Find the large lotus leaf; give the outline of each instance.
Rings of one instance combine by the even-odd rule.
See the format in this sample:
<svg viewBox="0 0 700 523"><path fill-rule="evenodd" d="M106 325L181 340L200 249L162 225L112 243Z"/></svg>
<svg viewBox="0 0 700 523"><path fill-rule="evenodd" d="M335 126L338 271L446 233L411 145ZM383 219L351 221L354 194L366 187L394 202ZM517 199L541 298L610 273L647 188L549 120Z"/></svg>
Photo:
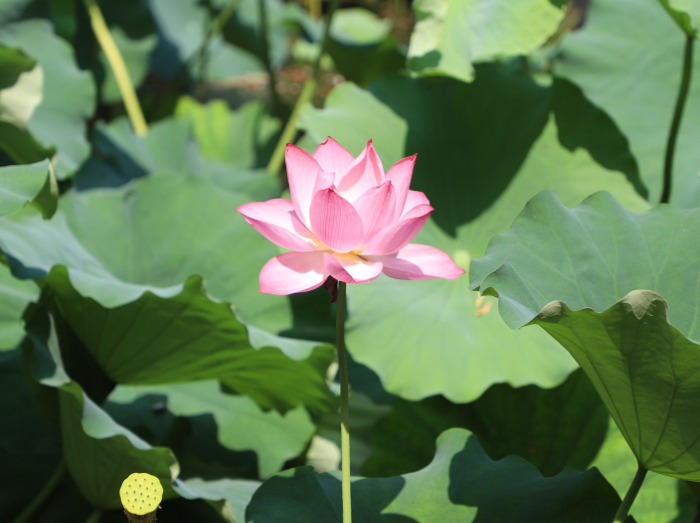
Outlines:
<svg viewBox="0 0 700 523"><path fill-rule="evenodd" d="M180 471L172 451L165 448L153 448L135 435L117 424L98 406L87 397L75 382L71 382L59 388L59 400L64 453L70 473L85 497L96 507L102 509L120 508L119 489L123 480L135 471L146 472L158 477L165 490L165 498L174 495L170 484Z"/></svg>
<svg viewBox="0 0 700 523"><path fill-rule="evenodd" d="M201 127L206 116L214 117L209 113L200 114L193 105L179 118L167 118L152 125L145 137L137 136L126 118L118 118L107 124L98 122L93 138L96 154L87 161L76 175L76 185L81 190L99 187L119 187L134 179L150 174L170 176L174 173L189 173L209 179L225 189L248 195L253 200L263 200L273 198L279 194L279 186L276 179L258 170L254 170L249 160L257 155L253 144L243 139L241 133L227 135L228 139L242 145L230 147L237 152L236 159L229 163L209 156L211 149L222 150L213 145L206 132ZM278 125L276 120L266 119L261 116L258 104L246 104L237 112L228 112L237 124L246 125L248 129L256 129L260 136L268 136L266 129ZM222 142L225 138L220 134L219 138Z"/></svg>
<svg viewBox="0 0 700 523"><path fill-rule="evenodd" d="M237 319L228 303L214 301L204 290L198 277L188 279L178 294L161 297L139 286L144 293L124 305L111 307L79 294L71 283L69 273L59 268L50 274L47 280L56 293L55 298L61 311L101 367L114 382L128 384L154 384L217 379L235 392L249 396L263 407L285 411L302 403L314 410L324 410L333 404L325 381L325 371L335 356L330 346L270 336L245 326ZM82 322L84 317L92 318L89 323Z"/></svg>
<svg viewBox="0 0 700 523"><path fill-rule="evenodd" d="M695 240L700 226L700 210L685 210L663 205L641 214L627 210L609 194L601 192L592 196L576 208L568 208L555 193L547 191L539 194L529 202L508 231L493 238L483 259L473 261L470 276L473 288L480 287L483 292L492 287L499 296L499 311L506 322L513 328L519 328L534 319L547 304L556 300L564 301L573 310L588 308L602 312L633 290L640 289L652 290L663 296L670 306L669 322L687 337L700 342L700 308L696 307L697 260L700 256L700 244Z"/></svg>
<svg viewBox="0 0 700 523"><path fill-rule="evenodd" d="M86 499L97 508L109 509L121 506L118 493L122 481L135 470L147 472L157 476L163 484L165 497L173 497L171 482L179 472L179 467L173 453L167 448L154 448L137 436L119 425L83 392L79 384L71 380L63 365L63 356L53 319L43 311L37 311L32 316L28 331L27 345L29 354L27 374L39 384L57 390L57 396L48 401L56 401L65 461L71 476Z"/></svg>
<svg viewBox="0 0 700 523"><path fill-rule="evenodd" d="M218 382L212 381L197 382L163 386L118 386L108 398L109 403L122 404L129 404L148 399L149 404L161 400L172 414L191 418L202 416L212 417L217 427L217 437L222 446L235 451L253 450L257 455L259 476L265 478L281 470L285 462L300 455L303 451L314 433L315 427L305 409L300 407L282 415L274 411L264 412L251 400L243 396L234 396L221 392ZM162 412L149 411L154 424L162 423Z"/></svg>
<svg viewBox="0 0 700 523"><path fill-rule="evenodd" d="M214 505L221 516L228 523L245 523L245 510L253 495L260 485L259 481L225 479L206 481L197 478L186 480L176 480L175 488L179 495L186 499L204 499Z"/></svg>
<svg viewBox="0 0 700 523"><path fill-rule="evenodd" d="M123 480L134 471L146 472L159 478L164 488L164 499L170 499L179 495L186 499L204 499L213 504L224 520L233 523L243 521L242 517L245 506L258 485L257 481L223 480L216 482L207 482L196 479L184 480L175 479L179 472L179 466L171 450L161 447L153 447L117 423L86 396L74 381L59 388L59 399L64 455L71 475L83 495L94 507L104 510L120 508L119 489Z"/></svg>
<svg viewBox="0 0 700 523"><path fill-rule="evenodd" d="M583 471L587 470L605 438L608 416L606 408L597 396L589 380L582 371L577 370L561 385L552 389L541 389L535 386L516 388L504 384L494 385L474 402L464 405L455 405L440 397L432 397L419 402L395 401L390 413L372 429L373 454L362 468L363 474L371 476L399 475L417 470L429 464L434 450L434 440L443 431L453 427L466 428L476 435L484 449L492 459L500 459L509 455L518 455L536 466L545 477L557 475L567 467Z"/></svg>
<svg viewBox="0 0 700 523"><path fill-rule="evenodd" d="M250 102L233 112L223 100L214 100L204 105L189 97L182 97L176 108L176 116L192 123L193 134L199 146L199 152L204 157L245 168L264 167L269 159L270 149L274 145L281 126L279 121L271 116L265 104L261 102Z"/></svg>
<svg viewBox="0 0 700 523"><path fill-rule="evenodd" d="M219 302L205 292L199 274L205 276L210 292L256 312L268 306L285 307L287 302L257 293L258 267L278 252L242 220L231 219L231 212L246 200L239 195L225 191L200 178L173 175L140 179L122 189L71 193L62 198L61 208L52 221L42 222L35 215L2 221L0 243L19 277L45 279L61 312L104 371L114 382L126 384L152 384L217 379L236 391L251 396L263 406L284 410L303 403L316 410L329 407L331 400L325 381L325 370L334 356L331 347L271 336L242 324L227 302Z"/></svg>
<svg viewBox="0 0 700 523"><path fill-rule="evenodd" d="M56 152L55 164L56 176L62 180L72 175L89 154L90 148L85 136L86 121L93 114L95 99L95 85L89 73L79 70L75 62L71 46L55 35L49 23L43 20L27 20L0 27L0 43L6 46L19 48L38 63L41 67L44 88L41 101L25 122L29 135L17 126L3 125L0 129L0 142L12 158L17 150L17 161L25 162L23 151L33 148L34 140L46 148L54 148ZM39 159L35 157L31 161Z"/></svg>
<svg viewBox="0 0 700 523"><path fill-rule="evenodd" d="M21 208L28 203L32 203L41 211L45 218L51 217L57 209L58 187L49 161L45 160L34 164L0 167L0 216L7 215Z"/></svg>
<svg viewBox="0 0 700 523"><path fill-rule="evenodd" d="M564 14L548 0L522 0L515 2L506 0L417 0L413 5L417 18L417 23L411 38L409 53L409 67L412 71L426 75L446 75L468 82L474 78L474 63L489 61L502 56L527 55L542 45L556 30Z"/></svg>
<svg viewBox="0 0 700 523"><path fill-rule="evenodd" d="M659 0L660 2L684 32L689 36L699 36L700 20L700 2L697 0Z"/></svg>
<svg viewBox="0 0 700 523"><path fill-rule="evenodd" d="M196 66L190 69L191 74L198 75L203 72L205 78L212 80L220 80L246 74L265 72L262 63L248 51L229 44L218 32L213 35L208 43L207 55L203 63L198 56L203 42L214 20L207 6L196 0L185 0L174 3L168 0L151 0L149 3L160 37L158 45L151 56L151 69L165 77L172 78L181 73L183 68L196 62Z"/></svg>
<svg viewBox="0 0 700 523"><path fill-rule="evenodd" d="M276 69L281 67L289 56L290 45L289 40L294 31L294 26L300 25L307 32L315 35L320 32L320 23L310 19L305 9L293 2L283 2L279 0L265 0L266 4L267 26L267 50L272 67ZM241 48L257 56L261 62L265 60L265 44L263 43L262 26L260 14L260 0L239 0L238 5L224 27L224 33L226 40ZM223 10L230 0L213 0L212 4Z"/></svg>
<svg viewBox="0 0 700 523"><path fill-rule="evenodd" d="M134 471L146 472L158 477L164 488L164 500L180 496L188 500L204 499L214 506L224 520L230 523L239 523L234 514L242 513L242 506L257 486L257 482L227 480L208 482L193 478L185 480L177 478L181 469L171 450L164 447L154 447L115 421L102 408L92 401L76 382L71 380L63 366L64 347L60 346L54 322L42 309L33 314L27 340L29 375L46 391L56 391L56 395L45 401L56 402L57 420L60 425L64 458L73 479L83 495L96 508L106 510L121 508L118 492L123 480ZM19 430L12 435L18 442L21 434ZM209 516L196 521L210 521ZM50 439L50 433L45 431L44 436ZM19 351L8 355L17 355ZM25 430L31 429L31 423Z"/></svg>
<svg viewBox="0 0 700 523"><path fill-rule="evenodd" d="M599 313L591 309L572 311L561 300L547 305L532 323L541 326L570 352L589 376L641 465L647 469L658 473L693 481L700 481L700 426L695 415L700 405L697 395L700 379L697 372L700 368L700 347L668 323L668 305L659 295L651 291L633 291L606 311Z"/></svg>
<svg viewBox="0 0 700 523"><path fill-rule="evenodd" d="M0 57L4 65L2 72L0 74L0 89L4 89L15 84L21 74L32 70L36 65L35 61L20 50L6 47L0 44Z"/></svg>
<svg viewBox="0 0 700 523"><path fill-rule="evenodd" d="M570 80L582 88L586 96L609 114L629 140L631 148L641 167L642 179L649 191L651 202L658 202L663 188L663 167L667 138L680 85L684 43L684 35L658 1L640 2L633 0L599 0L591 3L584 27L564 39L560 61L556 65L556 73ZM700 149L695 145L700 131L700 82L693 80L688 98L676 146L671 202L682 207L694 207L700 204L700 178L697 173L700 163ZM696 52L693 69L696 74L700 73L700 52ZM696 51L700 44L695 41Z"/></svg>
<svg viewBox="0 0 700 523"><path fill-rule="evenodd" d="M641 489L630 511L638 523L694 523L698 510L698 499L692 492L687 482L658 474L647 474ZM638 463L615 423L610 423L605 441L592 465L599 469L604 476L615 488L621 497L625 495L637 470Z"/></svg>
<svg viewBox="0 0 700 523"><path fill-rule="evenodd" d="M189 139L190 126L185 122L170 118L153 124L146 136L141 137L136 134L127 118L121 117L108 123L98 122L92 138L96 153L81 169L76 176L76 184L80 190L98 187L118 187L132 180L154 172L169 173L191 172L196 166L196 149Z"/></svg>
<svg viewBox="0 0 700 523"><path fill-rule="evenodd" d="M219 427L212 413L203 413L193 416L176 416L166 407L167 397L163 395L145 395L130 403L118 403L110 400L105 402L103 408L117 422L154 446L160 446L172 448L178 458L184 478L203 478L209 481L225 477L259 479L261 461L253 448L245 450L234 450L224 445L219 436ZM283 424L277 424L280 433L277 439L283 450L268 452L262 444L257 446L264 460L270 463L270 459L291 448L283 442L287 436ZM121 394L120 389L126 386L121 385L116 388L116 394ZM238 435L238 441L244 440L245 435ZM239 432L248 433L239 426ZM233 439L227 436L229 442ZM170 387L165 385L158 388Z"/></svg>
<svg viewBox="0 0 700 523"><path fill-rule="evenodd" d="M0 23L3 24L18 19L28 4L29 4L34 0L4 0L0 5Z"/></svg>
<svg viewBox="0 0 700 523"><path fill-rule="evenodd" d="M36 301L39 295L39 290L34 282L20 280L13 277L9 269L5 265L0 265L0 351L14 349L24 336L24 324L22 316L25 309L29 303Z"/></svg>
<svg viewBox="0 0 700 523"><path fill-rule="evenodd" d="M476 437L461 429L451 429L438 438L435 458L429 466L417 472L403 476L372 479L354 479L353 484L353 517L367 523L396 521L422 523L442 522L449 523L512 521L540 523L583 522L610 523L619 499L613 489L596 470L581 473L567 471L553 478L543 478L535 467L518 457L512 456L494 462L480 446ZM291 523L314 521L341 522L340 480L337 474L315 474L311 468L299 468L283 472L265 482L254 495L246 513L246 522L262 523L282 521Z"/></svg>
<svg viewBox="0 0 700 523"><path fill-rule="evenodd" d="M41 103L43 86L43 69L32 59L20 50L10 48L0 45L0 58L3 64L3 69L0 73L0 120L4 129L8 129L8 126L13 126L18 130L16 140L12 140L12 134L4 132L6 142L3 148L8 149L23 145L20 138L22 131L27 132L28 122L36 108ZM30 140L28 144L18 150L13 150L13 157L26 160L34 154L41 154L41 147Z"/></svg>
<svg viewBox="0 0 700 523"><path fill-rule="evenodd" d="M528 199L544 188L556 188L569 202L577 203L596 190L607 189L635 210L647 207L622 174L604 168L584 148L610 159L612 153L624 156L624 141L609 127L590 127L588 134L605 133L621 147L604 153L592 142L579 141L585 133L580 128L573 134L568 117L559 125L556 87L539 87L527 77L489 66L480 68L475 82L468 84L446 79L416 80L397 76L376 82L368 92L346 83L333 90L323 110L308 109L302 114L301 125L307 132L303 145L311 148L331 135L357 154L371 137L386 168L403 156L419 153L411 188L425 192L436 210L415 241L443 249L466 269L472 257L481 257L491 236L507 228ZM456 281L434 280L407 282L381 277L370 285L353 286L349 291L348 346L355 359L376 371L388 391L414 401L438 393L457 403L475 400L493 383L508 382L516 386L532 383L548 387L561 383L575 367L574 362L542 333L532 330L514 335L492 310L490 297L479 303L469 291L466 277Z"/></svg>
<svg viewBox="0 0 700 523"><path fill-rule="evenodd" d="M698 375L700 364L697 317L700 313L696 305L698 244L694 239L700 224L700 211L661 206L642 214L628 212L607 193L596 194L576 209L567 209L552 193L546 192L533 199L507 232L494 238L484 259L473 262L473 285L499 297L499 310L508 324L515 328L528 324L538 324L565 347L588 374L640 463L649 470L676 477L694 480L700 479L700 425L696 422Z"/></svg>
<svg viewBox="0 0 700 523"><path fill-rule="evenodd" d="M44 72L42 67L20 50L10 48L0 45L0 58L3 64L3 70L0 74L0 135L2 139L2 149L17 163L28 163L37 162L51 155L52 151L36 141L28 128L30 119L42 101L44 84Z"/></svg>
<svg viewBox="0 0 700 523"><path fill-rule="evenodd" d="M392 25L390 21L379 17L371 11L361 8L345 8L337 11L333 18L327 50L340 73L347 79L360 85L366 85L379 76L397 72L405 66L406 56L396 39L391 35ZM320 44L321 35L320 31L315 41Z"/></svg>
<svg viewBox="0 0 700 523"><path fill-rule="evenodd" d="M33 499L58 466L61 455L60 435L56 428L42 419L36 406L35 396L24 374L22 350L0 353L0 425L4 428L0 433L0 480L4 488L0 490L0 514L10 522Z"/></svg>

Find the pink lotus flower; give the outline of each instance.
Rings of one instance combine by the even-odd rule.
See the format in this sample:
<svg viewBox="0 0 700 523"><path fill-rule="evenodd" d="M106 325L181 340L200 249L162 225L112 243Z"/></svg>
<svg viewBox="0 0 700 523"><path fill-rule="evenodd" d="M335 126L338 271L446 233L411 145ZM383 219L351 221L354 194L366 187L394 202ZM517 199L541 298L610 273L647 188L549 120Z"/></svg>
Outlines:
<svg viewBox="0 0 700 523"><path fill-rule="evenodd" d="M385 173L371 140L357 159L330 136L312 155L297 146L288 143L285 156L292 201L281 199L245 204L237 209L254 228L273 243L292 251L275 257L264 266L260 274L260 292L283 295L314 290L331 278L347 283L365 283L376 279L382 272L392 278L411 280L434 278L456 279L465 272L444 251L425 245L409 244L434 210L423 192L409 190L416 155L401 159Z"/></svg>

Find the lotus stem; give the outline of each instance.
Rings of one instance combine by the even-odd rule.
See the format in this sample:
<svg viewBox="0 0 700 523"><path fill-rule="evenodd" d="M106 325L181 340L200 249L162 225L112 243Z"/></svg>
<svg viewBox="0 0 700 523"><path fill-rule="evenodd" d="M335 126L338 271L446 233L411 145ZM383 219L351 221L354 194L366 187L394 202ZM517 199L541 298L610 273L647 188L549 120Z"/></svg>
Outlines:
<svg viewBox="0 0 700 523"><path fill-rule="evenodd" d="M311 16L315 19L321 19L322 13L321 0L307 0L309 12Z"/></svg>
<svg viewBox="0 0 700 523"><path fill-rule="evenodd" d="M695 40L695 36L687 35L686 40L684 55L681 83L677 99L672 122L668 137L664 166L664 177L663 190L660 203L669 203L671 194L673 165L676 143L689 90L692 75L693 53Z"/></svg>
<svg viewBox="0 0 700 523"><path fill-rule="evenodd" d="M25 509L12 523L25 523L30 521L35 512L36 512L60 483L64 476L67 470L65 461L62 457L57 467L42 489L33 499Z"/></svg>
<svg viewBox="0 0 700 523"><path fill-rule="evenodd" d="M230 0L213 20L208 29L202 41L195 52L190 56L182 70L186 71L192 64L197 63L199 67L199 71L195 91L197 99L201 101L204 97L205 91L206 57L209 45L213 36L223 29L223 28L238 7L240 0Z"/></svg>
<svg viewBox="0 0 700 523"><path fill-rule="evenodd" d="M343 523L351 523L352 519L351 512L351 488L350 465L349 406L349 386L347 356L344 337L344 326L346 303L346 283L338 281L338 291L336 325L336 336L340 377L341 395L340 411L341 415L341 462Z"/></svg>
<svg viewBox="0 0 700 523"><path fill-rule="evenodd" d="M631 484L627 493L621 503L613 521L613 523L622 523L626 520L631 507L641 488L644 480L648 471L640 464Z"/></svg>
<svg viewBox="0 0 700 523"><path fill-rule="evenodd" d="M127 68L120 52L111 34L96 0L84 0L96 38L105 54L116 79L130 121L137 136L145 136L148 130L147 125Z"/></svg>
<svg viewBox="0 0 700 523"><path fill-rule="evenodd" d="M98 523L102 516L102 512L101 511L96 509L88 518L85 522L86 523Z"/></svg>
<svg viewBox="0 0 700 523"><path fill-rule="evenodd" d="M283 106L276 89L276 76L271 62L269 46L269 32L267 10L267 0L258 0L261 29L261 39L263 47L263 61L269 80L268 84L273 108L276 113L280 116Z"/></svg>
<svg viewBox="0 0 700 523"><path fill-rule="evenodd" d="M317 85L320 71L321 59L325 52L328 42L333 15L341 1L339 0L332 0L328 12L326 13L321 43L321 47L314 63L311 75L306 81L298 98L293 109L292 113L283 130L273 153L267 167L268 172L273 175L277 175L283 163L286 146L286 144L293 141L296 131L296 125L302 109L311 99Z"/></svg>

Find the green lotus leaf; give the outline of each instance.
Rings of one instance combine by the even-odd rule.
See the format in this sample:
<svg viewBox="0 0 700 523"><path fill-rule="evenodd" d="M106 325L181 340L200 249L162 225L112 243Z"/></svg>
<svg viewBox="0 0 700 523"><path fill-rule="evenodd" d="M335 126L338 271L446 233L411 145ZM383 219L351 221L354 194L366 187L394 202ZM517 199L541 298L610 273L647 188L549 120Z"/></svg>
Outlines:
<svg viewBox="0 0 700 523"><path fill-rule="evenodd" d="M202 44L213 21L213 17L208 8L197 0L184 0L174 4L167 0L153 0L149 4L154 20L160 35L159 42L151 57L151 68L157 73L167 78L176 78L187 67L191 75L198 77L202 72L207 80L222 80L241 75L264 73L263 63L247 50L228 43L219 32L212 35L208 43L207 56L204 62L200 62L198 57ZM191 66L196 62L196 67Z"/></svg>
<svg viewBox="0 0 700 523"><path fill-rule="evenodd" d="M374 451L362 468L363 474L371 476L399 475L417 470L428 465L434 451L434 439L443 431L453 427L465 428L475 434L486 452L494 459L501 459L509 455L517 455L529 461L546 477L556 476L567 467L583 471L587 470L604 440L608 421L607 411L584 373L578 369L561 385L552 389L541 389L535 386L516 388L503 384L491 386L477 401L464 405L456 405L440 397L432 397L419 402L395 401L390 413L371 430ZM407 431L411 434L411 438L401 437Z"/></svg>
<svg viewBox="0 0 700 523"><path fill-rule="evenodd" d="M12 220L4 219L0 231L0 243L18 277L41 279L52 289L53 298L64 317L109 378L119 384L157 384L217 379L236 392L248 395L265 407L285 411L302 403L317 411L327 409L334 403L325 381L325 372L334 357L333 347L273 336L242 323L236 313L245 308L252 313L263 310L271 303L273 309L288 306L285 300L258 294L257 274L264 261L276 255L277 249L241 220L232 219L232 211L247 200L236 193L226 192L202 178L173 175L142 178L120 189L65 194L59 211L52 221L42 221L36 216L19 216ZM208 295L197 272L207 278ZM242 305L235 314L228 302Z"/></svg>
<svg viewBox="0 0 700 523"><path fill-rule="evenodd" d="M338 70L346 79L361 85L366 85L378 77L399 71L405 67L406 54L397 41L391 34L392 25L390 21L379 17L371 11L361 8L347 8L336 11L333 20L327 50ZM317 34L316 43L320 42L321 34Z"/></svg>
<svg viewBox="0 0 700 523"><path fill-rule="evenodd" d="M9 269L3 265L0 265L0 307L0 351L15 349L24 336L24 322L22 318L23 313L28 304L37 300L39 295L39 289L34 282L20 280L13 277Z"/></svg>
<svg viewBox="0 0 700 523"><path fill-rule="evenodd" d="M630 513L638 523L692 523L697 516L698 498L692 492L687 482L658 474L648 474L632 507ZM592 465L596 467L613 486L621 497L625 495L637 470L638 464L625 439L615 423L610 423L605 441Z"/></svg>
<svg viewBox="0 0 700 523"><path fill-rule="evenodd" d="M0 433L0 480L5 487L0 492L0 514L12 521L36 495L58 466L61 458L60 432L40 415L34 392L25 376L23 365L23 355L21 349L9 352L0 352L0 424L4 428Z"/></svg>
<svg viewBox="0 0 700 523"><path fill-rule="evenodd" d="M408 54L410 71L425 75L446 75L468 82L474 78L474 63L489 61L502 56L527 55L542 45L556 31L564 13L547 0L527 0L515 2L504 0L418 0L413 5L418 20L412 35Z"/></svg>
<svg viewBox="0 0 700 523"><path fill-rule="evenodd" d="M306 409L301 407L281 415L274 411L264 412L248 397L226 394L221 391L218 383L214 381L197 382L157 386L119 386L108 397L108 403L128 406L141 400L147 401L149 406L155 401L162 401L169 412L176 416L195 418L199 416L212 416L216 424L219 443L225 448L236 451L253 450L258 456L258 474L263 479L281 470L285 462L301 455L316 429ZM148 408L153 424L163 423L162 411L154 412Z"/></svg>
<svg viewBox="0 0 700 523"><path fill-rule="evenodd" d="M93 114L95 99L95 86L90 74L79 69L75 62L72 49L65 41L55 35L50 24L46 20L32 19L5 25L0 28L0 44L21 49L27 55L34 59L40 66L37 74L43 75L40 103L24 115L21 124L0 123L0 143L9 156L21 163L34 162L48 156L45 150L52 149L56 150L55 167L56 177L60 180L70 177L87 157L90 150L85 134L86 121ZM26 90L26 96L34 96L38 87L35 82L27 82L20 85Z"/></svg>
<svg viewBox="0 0 700 523"><path fill-rule="evenodd" d="M340 43L345 43L350 45L365 46L371 45L379 43L388 37L391 31L392 25L391 21L387 19L382 19L371 11L361 8L347 8L338 11L334 17L331 28L331 37Z"/></svg>
<svg viewBox="0 0 700 523"><path fill-rule="evenodd" d="M28 203L35 205L45 218L50 218L56 211L58 200L58 186L50 163L45 160L34 164L0 167L0 216L8 215L21 208Z"/></svg>
<svg viewBox="0 0 700 523"><path fill-rule="evenodd" d="M32 316L27 331L26 347L28 351L27 374L38 384L56 390L56 395L49 400L56 403L57 419L60 429L65 462L72 477L81 492L92 505L100 509L113 509L121 506L118 493L122 481L135 470L147 472L159 478L164 487L164 498L174 496L170 483L179 474L179 467L173 453L167 448L153 448L139 437L117 424L95 403L85 394L79 384L71 380L63 365L63 357L53 318L43 310L37 310Z"/></svg>
<svg viewBox="0 0 700 523"><path fill-rule="evenodd" d="M233 112L223 100L215 100L202 104L189 97L182 97L178 103L175 113L178 118L191 122L193 134L199 146L199 152L202 157L248 169L265 167L280 130L281 125L279 121L271 116L266 105L261 102L249 102Z"/></svg>
<svg viewBox="0 0 700 523"><path fill-rule="evenodd" d="M685 336L700 342L700 309L694 306L696 295L696 261L700 255L700 244L694 240L700 224L700 209L688 210L662 205L642 214L626 210L612 195L602 192L591 196L576 208L568 208L555 193L546 190L533 198L507 231L493 238L484 258L473 261L470 275L471 287L485 292L492 287L499 297L499 310L506 323L513 328L519 328L531 321L552 301L561 301L574 310L589 308L602 313L633 290L642 289L654 291L664 297L669 306L669 322Z"/></svg>
<svg viewBox="0 0 700 523"><path fill-rule="evenodd" d="M556 74L568 79L580 87L590 101L608 113L625 136L629 139L630 147L640 166L642 179L649 192L649 200L654 203L659 201L663 186L663 168L667 138L680 86L684 46L683 35L658 1L638 2L634 0L601 0L591 3L584 27L566 36L562 44L560 58L555 65ZM700 150L696 147L697 137L700 132L700 82L692 81L676 145L671 202L678 206L691 208L700 205ZM696 78L700 71L700 53L697 41L693 69Z"/></svg>
<svg viewBox="0 0 700 523"><path fill-rule="evenodd" d="M185 100L180 118L167 118L152 125L145 137L137 136L126 118L117 118L108 124L98 123L92 140L98 153L87 161L76 175L76 186L81 190L102 187L118 187L147 174L170 176L174 173L198 176L208 179L225 189L247 195L254 200L264 200L276 197L280 193L277 180L255 168L257 164L250 161L258 154L257 144L245 139L238 131L238 126L245 126L247 130L258 129L260 138L267 137L277 129L278 121L263 117L259 104L246 104L237 112L226 111L226 117L232 119L232 125L224 129L218 127L216 141L205 127L219 121L214 115L195 102L189 103ZM222 151L222 145L225 140L240 144L229 148L236 152L234 158L213 157L213 150ZM219 107L217 102L207 107Z"/></svg>
<svg viewBox="0 0 700 523"><path fill-rule="evenodd" d="M662 5L683 31L689 36L694 37L700 35L699 31L700 25L700 3L696 0L659 0Z"/></svg>
<svg viewBox="0 0 700 523"><path fill-rule="evenodd" d="M480 66L475 82L468 84L447 79L416 79L393 77L377 81L367 92L347 82L333 90L323 110L308 108L302 113L301 126L307 133L302 144L311 150L329 134L357 155L371 137L386 169L401 157L419 153L411 188L425 192L436 211L413 242L432 245L448 252L459 265L467 268L471 259L482 255L491 236L508 228L526 201L544 188L556 188L569 203L577 203L596 190L609 190L633 209L644 210L647 206L620 170L631 166L624 141L598 111L586 105L575 88L559 86L541 87L527 77L495 66ZM497 316L491 297L481 301L469 291L466 276L457 281L431 280L405 282L382 277L368 285L357 285L349 289L348 347L355 359L377 373L387 391L413 401L440 393L455 403L474 401L493 383L507 382L517 386L533 383L547 388L561 384L575 367L573 360L537 329L515 334ZM572 113L560 111L568 99L583 117L572 120ZM601 134L609 138L602 147Z"/></svg>
<svg viewBox="0 0 700 523"><path fill-rule="evenodd" d="M13 158L28 161L36 154L41 159L42 147L29 139L27 144L21 144L21 138L27 131L28 122L37 106L41 103L44 77L42 67L20 50L7 47L0 45L0 59L3 64L3 70L0 74L0 125L5 129L15 128L17 133L2 132L6 142L2 148L13 150Z"/></svg>
<svg viewBox="0 0 700 523"><path fill-rule="evenodd" d="M158 477L164 488L164 500L182 497L189 500L203 499L212 504L225 520L231 523L242 521L242 511L259 483L252 481L238 480L204 481L196 478L178 479L180 468L171 450L163 447L153 447L135 434L117 423L101 408L88 397L78 384L67 375L62 362L62 352L50 317L41 311L33 316L29 334L31 375L41 384L58 392L53 399L57 404L64 458L70 475L80 491L93 507L102 510L121 509L119 489L123 480L134 471L146 472ZM45 430L45 440L51 435ZM18 350L10 355L20 354Z"/></svg>
<svg viewBox="0 0 700 523"><path fill-rule="evenodd" d="M539 325L568 350L589 376L641 465L658 473L690 480L700 480L700 424L695 422L694 409L700 408L696 392L699 383L700 355L697 342L700 332L697 319L700 311L696 306L698 244L694 239L700 223L700 211L678 209L665 205L640 214L627 211L607 193L596 194L574 209L566 208L552 192L544 192L531 200L509 231L493 238L485 258L472 263L472 285L499 297L499 309L504 320L513 328L531 324Z"/></svg>
<svg viewBox="0 0 700 523"><path fill-rule="evenodd" d="M308 14L307 10L297 3L278 0L265 0L266 4L267 32L267 47L263 42L262 28L259 0L240 0L234 12L223 28L225 40L254 55L259 59L261 64L266 60L266 46L271 66L275 69L281 68L289 56L290 47L289 42L291 36L301 27L304 31L313 35L319 34L321 29L320 22L312 19ZM212 4L222 11L229 4L229 0L213 0Z"/></svg>
<svg viewBox="0 0 700 523"><path fill-rule="evenodd" d="M353 518L367 523L396 521L460 523L482 521L510 521L548 523L567 521L610 523L619 499L612 488L595 469L582 473L567 471L553 478L543 478L535 467L518 457L511 456L494 462L480 446L476 437L464 429L450 429L438 437L435 457L430 465L415 473L395 477L353 480ZM281 521L292 523L313 521L342 522L339 474L315 474L309 466L283 472L266 481L255 493L246 512L246 521L258 523Z"/></svg>
<svg viewBox="0 0 700 523"><path fill-rule="evenodd" d="M602 314L586 308L575 313L562 302L553 302L546 306L533 322L541 326L571 353L591 379L642 467L661 474L693 481L700 481L700 425L695 420L694 413L700 405L696 392L700 382L700 344L691 341L668 323L668 304L657 294L650 291L633 291Z"/></svg>
<svg viewBox="0 0 700 523"><path fill-rule="evenodd" d="M0 89L5 89L15 84L21 75L30 71L36 66L36 63L19 49L14 49L3 46L0 46L0 58L5 66L0 74ZM8 109L7 104L3 103L3 111Z"/></svg>
<svg viewBox="0 0 700 523"><path fill-rule="evenodd" d="M164 498L173 497L172 481L180 471L175 457L168 448L154 448L134 434L115 423L104 411L85 395L77 383L71 382L59 387L59 400L63 446L65 458L71 475L83 494L99 510L120 508L119 489L123 480L135 471L146 472L159 478L164 488Z"/></svg>
<svg viewBox="0 0 700 523"><path fill-rule="evenodd" d="M44 74L42 67L20 50L7 47L0 45L0 59L4 65L3 70L0 74L0 132L3 140L1 147L15 162L24 163L34 163L52 155L51 148L46 148L34 138L28 128L30 120L43 98Z"/></svg>
<svg viewBox="0 0 700 523"><path fill-rule="evenodd" d="M76 187L81 190L102 187L119 187L134 179L153 173L180 173L197 172L198 160L194 146L190 140L190 130L187 123L170 118L156 123L151 126L147 135L143 137L136 135L128 119L122 116L107 124L99 121L92 138L96 154L85 163L76 175Z"/></svg>
<svg viewBox="0 0 700 523"><path fill-rule="evenodd" d="M33 0L4 0L0 6L0 23L7 23L12 21L16 21L20 16L21 18L23 12L32 1Z"/></svg>
<svg viewBox="0 0 700 523"><path fill-rule="evenodd" d="M205 481L198 478L194 478L186 480L176 480L175 488L179 495L186 499L205 499L215 506L223 519L228 523L245 523L245 510L255 492L260 487L260 482L249 480L237 480L225 479Z"/></svg>

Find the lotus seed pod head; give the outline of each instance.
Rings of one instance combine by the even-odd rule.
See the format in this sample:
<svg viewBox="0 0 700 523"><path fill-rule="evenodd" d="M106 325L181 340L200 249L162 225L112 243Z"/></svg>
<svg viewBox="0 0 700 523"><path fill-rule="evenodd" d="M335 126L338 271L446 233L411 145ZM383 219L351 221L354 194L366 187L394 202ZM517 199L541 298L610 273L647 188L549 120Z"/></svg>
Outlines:
<svg viewBox="0 0 700 523"><path fill-rule="evenodd" d="M146 473L134 473L127 477L123 482L119 492L121 501L128 519L133 523L150 523L156 520L156 511L159 507L163 494L163 488L158 478Z"/></svg>

